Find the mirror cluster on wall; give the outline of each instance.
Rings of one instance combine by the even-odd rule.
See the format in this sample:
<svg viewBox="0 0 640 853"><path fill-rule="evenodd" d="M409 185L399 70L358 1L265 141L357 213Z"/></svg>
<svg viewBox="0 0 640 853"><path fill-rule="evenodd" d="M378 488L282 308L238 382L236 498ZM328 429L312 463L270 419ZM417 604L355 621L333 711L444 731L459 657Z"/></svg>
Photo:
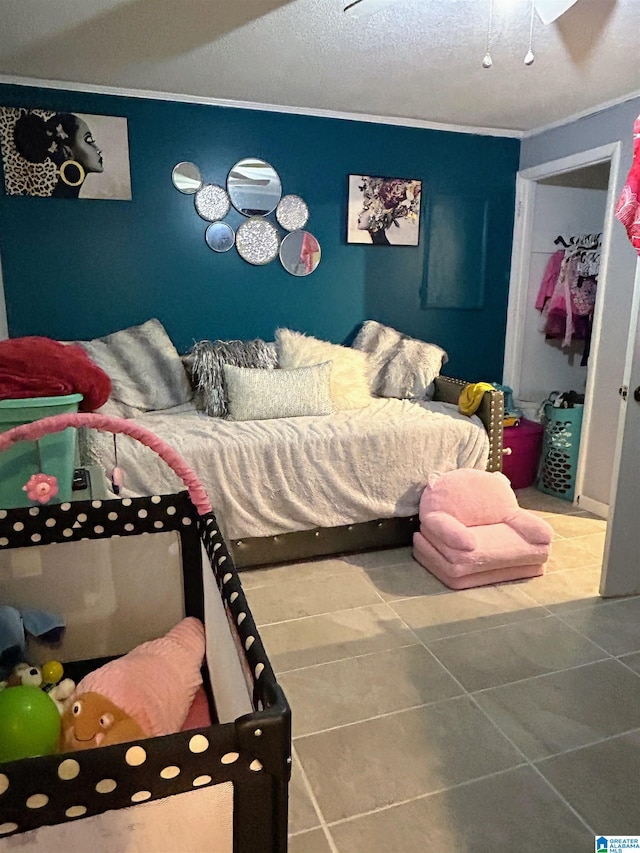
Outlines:
<svg viewBox="0 0 640 853"><path fill-rule="evenodd" d="M237 162L228 173L226 187L204 181L200 169L192 162L180 162L173 168L172 179L175 188L184 194L193 195L196 213L208 223L205 232L205 242L214 252L227 252L235 246L240 257L254 265L264 265L279 257L282 266L294 276L306 276L313 272L320 262L321 250L318 240L305 228L309 217L309 208L300 196L292 194L282 196L282 185L279 175L271 165L260 159L246 158ZM246 218L235 231L230 224L223 221L232 207ZM274 213L277 225L266 217ZM282 238L277 224L287 232Z"/></svg>

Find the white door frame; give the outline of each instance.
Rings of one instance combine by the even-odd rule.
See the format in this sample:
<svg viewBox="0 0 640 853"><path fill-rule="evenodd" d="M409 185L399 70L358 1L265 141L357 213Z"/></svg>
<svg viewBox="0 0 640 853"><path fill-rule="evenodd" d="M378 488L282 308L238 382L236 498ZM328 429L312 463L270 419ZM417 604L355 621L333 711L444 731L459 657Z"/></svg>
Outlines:
<svg viewBox="0 0 640 853"><path fill-rule="evenodd" d="M602 316L608 277L607 272L620 163L621 143L618 141L519 171L516 176L516 196L512 255L504 358L503 383L512 388L516 398L520 394L525 322L532 242L536 189L539 180L569 172L579 168L607 161L611 162L602 241L600 273L598 280L598 294L594 314L592 340L586 384L581 446L576 473L575 494L581 496L586 464L584 449L588 440L593 402L594 377L597 371L602 327ZM604 517L608 514L608 506L582 495L579 505Z"/></svg>

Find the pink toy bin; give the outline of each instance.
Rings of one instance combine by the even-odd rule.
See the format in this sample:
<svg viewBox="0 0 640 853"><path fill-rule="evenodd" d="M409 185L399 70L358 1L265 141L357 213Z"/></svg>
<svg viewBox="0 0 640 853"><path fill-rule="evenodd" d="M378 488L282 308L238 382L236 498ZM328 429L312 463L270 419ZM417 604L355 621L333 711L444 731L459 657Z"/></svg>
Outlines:
<svg viewBox="0 0 640 853"><path fill-rule="evenodd" d="M505 451L502 462L502 471L510 481L513 489L522 489L534 485L541 454L544 429L542 425L522 418L517 426L508 427L504 429L503 444Z"/></svg>

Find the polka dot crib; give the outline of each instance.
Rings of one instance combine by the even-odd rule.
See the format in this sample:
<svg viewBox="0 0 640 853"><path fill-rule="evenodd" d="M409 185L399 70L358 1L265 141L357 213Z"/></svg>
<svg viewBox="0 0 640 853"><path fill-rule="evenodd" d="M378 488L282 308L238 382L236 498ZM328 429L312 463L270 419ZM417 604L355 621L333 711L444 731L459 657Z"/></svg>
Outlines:
<svg viewBox="0 0 640 853"><path fill-rule="evenodd" d="M0 601L13 605L54 608L60 594L77 594L64 613L67 625L61 654L66 674L75 679L140 642L162 633L184 615L196 616L205 623L207 653L203 674L212 723L163 737L78 752L24 759L0 764L0 850L63 850L67 853L113 853L118 850L230 853L278 853L286 850L288 785L291 767L291 712L267 657L239 579L201 483L178 455L151 433L129 421L93 414L56 415L10 430L0 436L0 452L20 440L33 440L72 426L87 426L116 434L125 432L153 448L182 479L188 491L170 495L75 502L0 510ZM50 649L30 649L42 659L53 656Z"/></svg>

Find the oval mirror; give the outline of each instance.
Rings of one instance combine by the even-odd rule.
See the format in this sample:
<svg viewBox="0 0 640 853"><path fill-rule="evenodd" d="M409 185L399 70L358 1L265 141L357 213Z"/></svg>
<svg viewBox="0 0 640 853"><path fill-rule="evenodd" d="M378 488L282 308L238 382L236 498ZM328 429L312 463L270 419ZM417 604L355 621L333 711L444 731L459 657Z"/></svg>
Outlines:
<svg viewBox="0 0 640 853"><path fill-rule="evenodd" d="M313 272L320 262L321 252L320 246L316 238L310 233L306 231L297 231L287 234L282 240L279 253L282 266L290 273L297 276L306 276Z"/></svg>
<svg viewBox="0 0 640 853"><path fill-rule="evenodd" d="M172 171L172 181L175 187L181 192L187 194L192 194L197 192L202 186L202 177L199 169L194 163L184 161L177 164Z"/></svg>
<svg viewBox="0 0 640 853"><path fill-rule="evenodd" d="M197 191L195 195L194 201L197 212L203 219L213 222L222 219L229 212L230 206L229 196L223 187L213 184L207 184Z"/></svg>
<svg viewBox="0 0 640 853"><path fill-rule="evenodd" d="M224 222L217 221L209 225L205 232L205 240L207 244L213 251L220 252L225 252L231 249L235 242L235 233L232 227Z"/></svg>
<svg viewBox="0 0 640 853"><path fill-rule="evenodd" d="M277 229L272 223L261 217L256 216L248 219L239 226L236 236L236 247L240 256L249 263L256 265L264 265L273 260L278 254L280 240Z"/></svg>
<svg viewBox="0 0 640 853"><path fill-rule="evenodd" d="M230 171L227 180L227 189L232 203L235 209L245 216L262 216L272 212L280 200L282 191L280 178L274 168L264 161L253 158L246 158L236 163Z"/></svg>
<svg viewBox="0 0 640 853"><path fill-rule="evenodd" d="M288 231L294 231L304 228L307 223L309 215L308 206L302 198L296 195L291 194L282 197L276 208L276 219L281 226Z"/></svg>

